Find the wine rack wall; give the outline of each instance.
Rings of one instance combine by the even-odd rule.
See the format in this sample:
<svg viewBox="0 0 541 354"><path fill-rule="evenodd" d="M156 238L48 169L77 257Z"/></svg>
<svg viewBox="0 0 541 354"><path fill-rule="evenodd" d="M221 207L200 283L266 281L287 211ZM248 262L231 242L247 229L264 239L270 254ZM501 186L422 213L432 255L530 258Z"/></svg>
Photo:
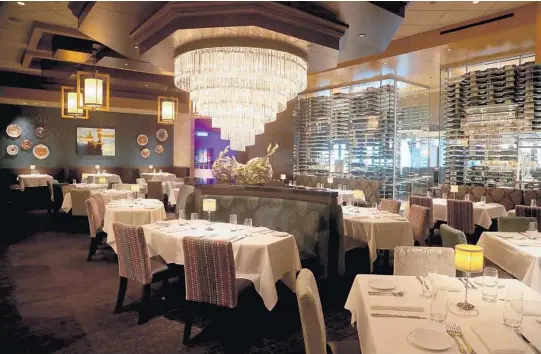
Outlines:
<svg viewBox="0 0 541 354"><path fill-rule="evenodd" d="M514 186L517 180L518 154L521 136L528 136L523 133L539 130L541 126L541 66L529 62L521 65L506 65L501 68L474 71L445 80L444 111L443 115L446 139L445 174L445 181L449 183L494 186Z"/></svg>

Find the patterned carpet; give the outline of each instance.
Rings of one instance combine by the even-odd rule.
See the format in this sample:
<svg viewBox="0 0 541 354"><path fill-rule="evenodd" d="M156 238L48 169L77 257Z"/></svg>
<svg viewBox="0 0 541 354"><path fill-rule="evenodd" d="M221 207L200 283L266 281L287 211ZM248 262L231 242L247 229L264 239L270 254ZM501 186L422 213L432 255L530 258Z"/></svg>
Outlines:
<svg viewBox="0 0 541 354"><path fill-rule="evenodd" d="M26 214L16 221L18 231L10 231L2 240L10 245L0 248L0 352L7 353L207 353L304 353L304 348L295 295L282 284L278 284L279 302L271 313L266 310L257 294L248 292L241 298L239 310L231 318L209 313L197 320L192 331L192 337L203 330L200 343L188 346L182 345L184 296L183 285L174 280L164 301L160 285L153 285L152 302L154 316L147 324L137 325L137 304L141 295L141 287L134 283L129 282L125 303L125 311L120 314L113 314L118 284L118 267L110 250L105 250L91 262L85 262L90 238L84 232L85 220L74 224L63 215ZM349 325L350 314L339 305L332 310L325 310L328 340L356 339L356 330Z"/></svg>

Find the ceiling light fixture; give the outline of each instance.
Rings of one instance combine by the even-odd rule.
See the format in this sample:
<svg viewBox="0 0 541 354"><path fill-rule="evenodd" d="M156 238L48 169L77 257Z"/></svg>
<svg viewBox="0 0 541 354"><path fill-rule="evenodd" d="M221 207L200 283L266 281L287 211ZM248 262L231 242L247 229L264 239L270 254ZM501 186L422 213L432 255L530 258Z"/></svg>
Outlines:
<svg viewBox="0 0 541 354"><path fill-rule="evenodd" d="M481 1L472 1L473 4L477 4Z"/></svg>
<svg viewBox="0 0 541 354"><path fill-rule="evenodd" d="M89 115L88 110L81 108L82 102L78 102L81 104L77 104L77 98L78 96L75 87L61 86L61 117L67 119L89 119ZM79 99L82 100L84 96L79 96Z"/></svg>
<svg viewBox="0 0 541 354"><path fill-rule="evenodd" d="M416 75L419 75L421 73L417 72Z"/></svg>
<svg viewBox="0 0 541 354"><path fill-rule="evenodd" d="M230 140L231 150L244 151L246 146L255 144L255 136L264 132L265 124L276 120L276 114L286 109L287 102L307 87L307 62L299 51L282 42L272 42L269 48L261 47L262 43L258 43L258 47L250 47L243 45L244 41L232 38L228 45L214 48L214 41L198 43L197 47L191 46L183 52L181 48L176 48L179 52L174 61L174 75L175 85L182 90L189 91L194 107L193 111L200 115L212 118L212 126L221 129L221 139Z"/></svg>
<svg viewBox="0 0 541 354"><path fill-rule="evenodd" d="M165 124L173 124L177 116L178 106L178 99L174 97L168 97L158 96L158 123Z"/></svg>
<svg viewBox="0 0 541 354"><path fill-rule="evenodd" d="M25 2L19 1L16 3L21 6L25 6L26 5Z"/></svg>
<svg viewBox="0 0 541 354"><path fill-rule="evenodd" d="M365 33L361 33L358 35L360 38L363 38L367 35Z"/></svg>
<svg viewBox="0 0 541 354"><path fill-rule="evenodd" d="M92 109L93 110L109 111L110 95L110 75L99 73L97 69L95 69L97 51L93 49L93 72L87 72L79 71L76 73L77 83L77 98L78 108Z"/></svg>
<svg viewBox="0 0 541 354"><path fill-rule="evenodd" d="M133 47L136 49L140 48L136 45L136 46Z"/></svg>
<svg viewBox="0 0 541 354"><path fill-rule="evenodd" d="M447 51L450 52L451 50L451 48L447 48Z"/></svg>
<svg viewBox="0 0 541 354"><path fill-rule="evenodd" d="M387 65L388 63L387 62L383 62L383 65Z"/></svg>

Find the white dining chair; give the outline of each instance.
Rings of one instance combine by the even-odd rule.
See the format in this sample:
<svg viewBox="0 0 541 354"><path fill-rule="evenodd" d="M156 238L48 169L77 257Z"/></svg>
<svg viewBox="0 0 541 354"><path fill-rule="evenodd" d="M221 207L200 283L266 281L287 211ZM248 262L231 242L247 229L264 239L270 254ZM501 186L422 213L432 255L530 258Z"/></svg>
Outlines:
<svg viewBox="0 0 541 354"><path fill-rule="evenodd" d="M417 276L424 276L427 268L436 268L439 274L447 275L452 277L456 276L455 262L454 257L454 249L442 247L428 247L406 246L399 246L394 248L394 275Z"/></svg>

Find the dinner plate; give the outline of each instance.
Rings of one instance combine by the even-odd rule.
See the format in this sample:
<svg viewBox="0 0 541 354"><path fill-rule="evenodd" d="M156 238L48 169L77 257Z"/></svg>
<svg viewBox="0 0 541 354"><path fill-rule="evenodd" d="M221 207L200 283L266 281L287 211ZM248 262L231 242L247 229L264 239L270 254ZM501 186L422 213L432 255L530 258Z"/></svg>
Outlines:
<svg viewBox="0 0 541 354"><path fill-rule="evenodd" d="M495 235L501 238L513 238L516 236L512 233L507 234L505 233L496 233Z"/></svg>
<svg viewBox="0 0 541 354"><path fill-rule="evenodd" d="M483 286L483 276L477 276L479 277L475 277L473 280L475 284L481 287ZM505 286L504 284L498 283L498 287L500 288L504 288Z"/></svg>
<svg viewBox="0 0 541 354"><path fill-rule="evenodd" d="M408 338L409 342L418 347L423 349L435 351L443 351L451 348L453 343L451 337L447 333L431 329L418 328L413 330L408 334Z"/></svg>
<svg viewBox="0 0 541 354"><path fill-rule="evenodd" d="M18 154L19 148L17 146L12 144L13 145L9 145L6 150L7 150L7 152L10 156L14 156Z"/></svg>
<svg viewBox="0 0 541 354"><path fill-rule="evenodd" d="M391 290L396 288L396 285L392 280L388 279L373 279L368 282L370 287L377 290Z"/></svg>

